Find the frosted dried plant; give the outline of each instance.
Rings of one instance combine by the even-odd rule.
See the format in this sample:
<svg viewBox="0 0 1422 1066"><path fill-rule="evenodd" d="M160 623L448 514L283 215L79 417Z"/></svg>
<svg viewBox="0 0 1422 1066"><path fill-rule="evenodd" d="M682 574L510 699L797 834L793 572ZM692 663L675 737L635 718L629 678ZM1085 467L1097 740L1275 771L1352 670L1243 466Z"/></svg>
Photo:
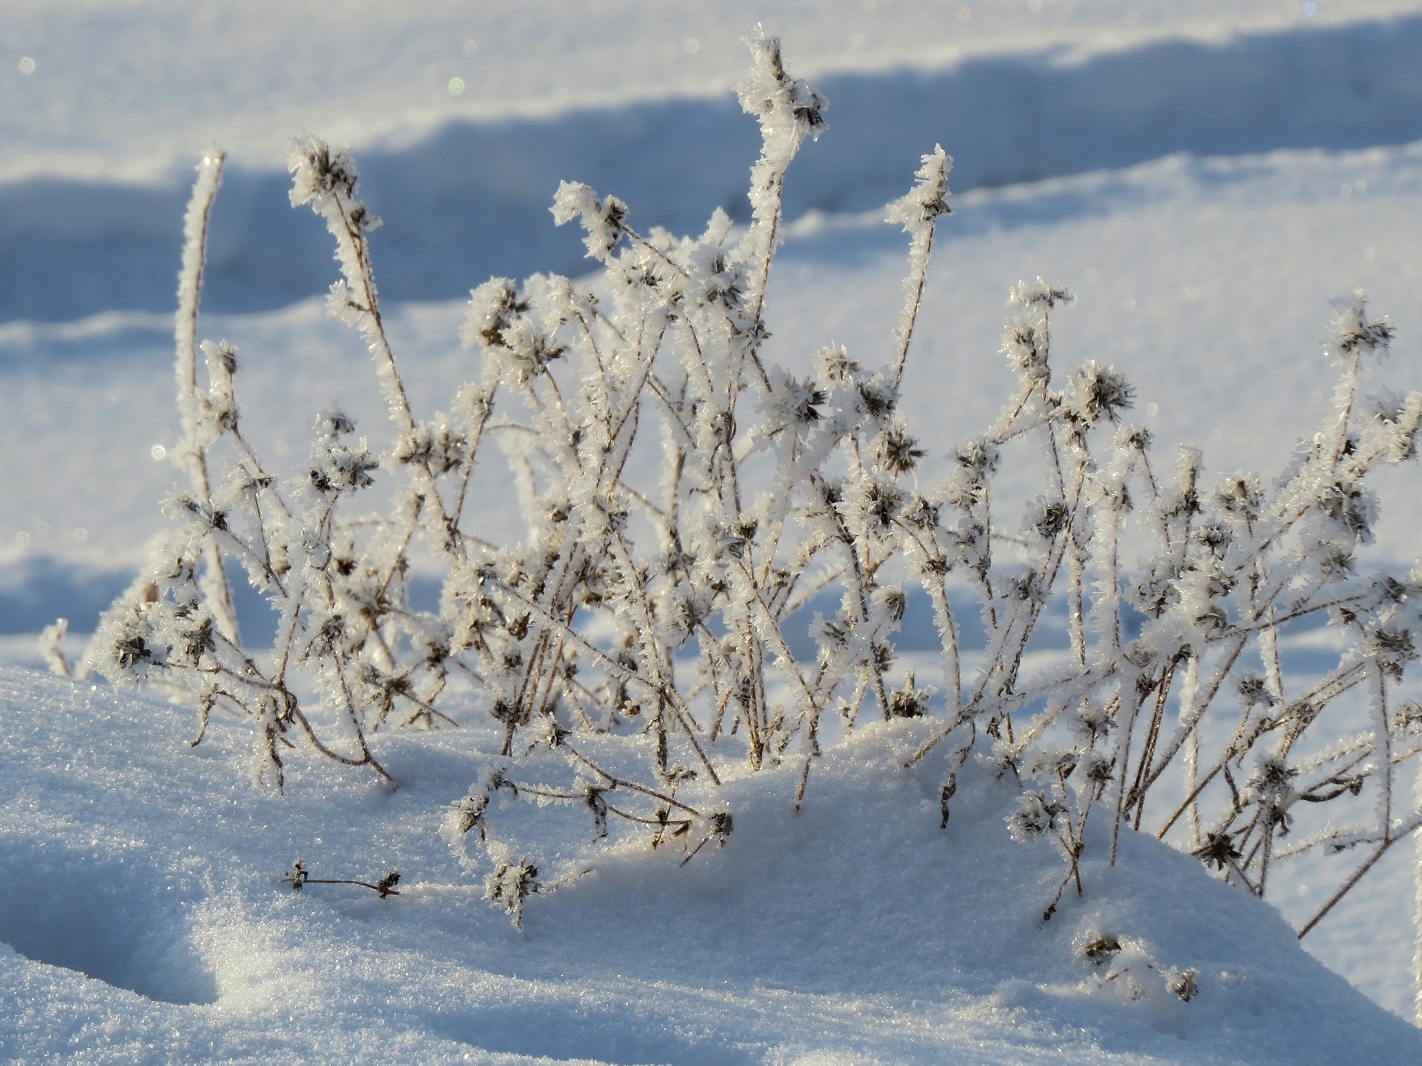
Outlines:
<svg viewBox="0 0 1422 1066"><path fill-rule="evenodd" d="M978 756L1021 783L1012 835L1059 846L1066 869L1047 916L1069 886L1081 891L1089 821L1106 819L1111 863L1123 831L1150 830L1188 850L1228 880L1263 896L1280 861L1307 852L1362 851L1305 934L1387 850L1422 824L1400 783L1422 744L1422 712L1397 696L1422 620L1422 573L1362 575L1359 561L1378 514L1368 479L1382 466L1415 458L1422 397L1362 394L1363 368L1386 352L1394 331L1358 297L1342 307L1329 337L1338 382L1319 428L1273 485L1246 471L1208 480L1198 451L1185 449L1162 472L1147 429L1127 422L1135 393L1120 370L1090 362L1058 372L1051 320L1071 294L1041 280L1014 287L1001 349L1016 384L998 417L948 450L915 434L899 407L937 224L950 213L947 154L925 154L911 190L887 210L910 240L904 304L883 366L867 365L837 345L794 367L772 361L765 295L782 230L782 190L796 152L825 129L825 100L786 71L776 39L759 37L741 102L763 131L745 228L718 211L698 237L639 230L626 203L570 182L554 198L554 220L583 226L593 277L494 278L473 289L462 333L482 372L430 419L415 413L381 316L368 243L374 224L348 153L308 139L292 150L293 205L310 205L333 233L341 271L329 304L367 343L390 420L388 444L375 450L342 412L317 414L308 464L282 478L258 457L241 430L232 346L196 341L205 234L223 159L204 160L189 211L176 336L186 487L168 505L177 533L105 618L91 656L107 677L180 689L207 715L220 707L252 723L257 777L279 787L293 742L388 778L367 739L385 725L441 725L469 708L449 702L450 678L467 679L498 732L486 777L448 811L444 832L517 922L528 898L582 874L585 854L551 863L539 854L541 823L516 814L525 801L577 811L595 839L632 832L686 859L728 839L734 822L716 789L732 765L794 767L799 809L821 753L868 717L917 721L904 763L940 773L945 828L964 762ZM496 543L477 529L471 498L475 466L503 457L527 520L521 539ZM912 599L932 604L942 672L930 687L896 660L895 640ZM229 581L241 575L263 594L280 620L273 649L251 649L240 634ZM1323 671L1287 671L1279 642L1296 628L1326 621L1345 650ZM442 575L439 609L417 610L408 596L416 551ZM995 489L1006 469L1028 470L1034 498L1013 503ZM379 481L390 504L374 517L350 510ZM966 651L962 628L976 618L986 637L982 651ZM1065 638L1053 643L1046 619L1062 619Z"/></svg>

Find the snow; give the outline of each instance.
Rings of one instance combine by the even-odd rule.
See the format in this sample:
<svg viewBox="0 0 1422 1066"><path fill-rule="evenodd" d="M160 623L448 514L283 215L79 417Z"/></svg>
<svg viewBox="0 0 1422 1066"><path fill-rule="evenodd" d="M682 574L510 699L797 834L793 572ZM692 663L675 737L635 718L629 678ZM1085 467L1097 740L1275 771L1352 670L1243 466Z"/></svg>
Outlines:
<svg viewBox="0 0 1422 1066"><path fill-rule="evenodd" d="M1 872L9 895L0 916L0 1005L12 1023L0 1037L0 1055L15 1061L268 1061L286 1055L306 1061L537 1062L1249 1063L1406 1062L1422 1053L1422 1034L1371 1003L1301 951L1292 931L1270 906L1213 881L1196 862L1146 837L1130 840L1120 865L1086 864L1084 897L1069 896L1049 923L1040 918L1061 871L1049 849L1012 844L1004 820L1015 792L983 769L964 782L947 830L940 830L934 768L902 773L901 762L925 734L913 725L871 727L827 758L802 816L788 816L797 775L792 768L729 782L723 795L737 810L732 841L679 868L674 855L623 847L602 858L597 873L529 903L522 932L486 903L434 826L481 768L468 729L377 737L379 755L403 785L393 793L367 777L313 765L294 775L286 798L251 792L238 766L246 739L223 724L200 748L186 747L192 716L170 706L3 667L0 671ZM316 877L375 878L398 867L399 894L383 900L362 887L311 884L297 895L280 878L299 856ZM1197 970L1198 996L1185 1003L1167 990L1165 971ZM1097 967L1083 955L1084 945L1107 935L1121 942L1120 956Z"/></svg>
<svg viewBox="0 0 1422 1066"><path fill-rule="evenodd" d="M74 177L149 181L182 169L214 140L252 167L279 167L288 137L308 130L338 141L407 140L454 120L559 114L586 105L620 106L647 99L726 96L746 67L742 41L759 24L796 42L801 76L914 67L940 70L966 57L1051 49L1057 55L1099 54L1166 40L1219 41L1245 30L1276 33L1417 13L1413 0L1324 0L1311 6L1277 0L1194 0L1186 10L1168 0L976 0L946 2L899 0L730 0L711 7L691 0L593 0L493 0L473 6L454 0L429 0L397 10L378 0L350 0L336 17L320 5L261 0L237 4L152 0L139 10L125 0L9 0L0 34L0 87L14 103L0 119L0 177Z"/></svg>
<svg viewBox="0 0 1422 1066"><path fill-rule="evenodd" d="M547 213L563 179L627 201L635 223L698 231L718 205L742 223L756 131L733 102L755 23L783 37L788 65L829 99L828 130L790 170L787 239L770 286L771 358L793 369L831 340L859 353L889 353L901 304L906 239L881 218L936 142L953 156L954 215L941 219L905 379L908 421L941 428L937 453L989 422L1010 385L996 352L1008 287L1039 275L1078 296L1053 318L1056 350L1125 370L1162 445L1200 445L1207 468L1276 471L1327 402L1320 345L1332 299L1361 286L1398 329L1389 380L1418 387L1422 212L1422 5L1412 0L1084 2L602 3L376 4L211 4L8 0L0 45L0 255L11 265L0 290L0 617L0 654L34 667L33 634L61 614L81 638L141 563L173 480L172 315L190 170L214 141L229 153L215 214L201 334L237 344L244 419L268 454L302 456L313 411L338 406L376 427L382 407L359 335L327 317L320 297L337 273L320 222L287 207L287 141L308 131L352 144L364 195L386 224L371 238L386 316L416 410L441 410L471 370L457 339L468 290L492 274L581 270L583 243ZM981 770L940 832L935 778L895 770L913 736L872 728L830 757L801 816L787 815L795 784L770 774L729 783L737 831L681 869L666 855L619 851L587 878L529 902L524 931L514 931L437 832L443 813L481 775L481 728L375 738L398 792L300 755L285 799L252 790L242 769L244 742L226 725L191 750L192 712L8 666L0 670L0 1015L0 1061L360 1060L510 1062L1422 1062L1412 1018L1412 855L1395 854L1302 944L1372 998L1372 1003L1301 950L1290 927L1315 910L1322 880L1265 904L1213 882L1197 862L1143 838L1042 925L1060 862L1006 836L1010 800ZM1412 466L1387 483L1379 557L1409 563L1422 508ZM400 896L316 884L295 895L279 879L298 856L319 876L374 878L398 866ZM1110 934L1124 945L1112 981L1082 958L1083 941ZM1186 1004L1165 990L1161 969L1197 969L1200 995ZM491 525L511 517L513 500L490 500Z"/></svg>

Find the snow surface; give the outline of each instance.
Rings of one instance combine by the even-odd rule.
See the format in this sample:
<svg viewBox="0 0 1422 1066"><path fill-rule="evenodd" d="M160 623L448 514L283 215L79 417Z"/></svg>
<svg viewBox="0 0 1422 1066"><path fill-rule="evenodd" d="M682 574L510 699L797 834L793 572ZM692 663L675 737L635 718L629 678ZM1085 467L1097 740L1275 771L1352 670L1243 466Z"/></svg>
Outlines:
<svg viewBox="0 0 1422 1066"><path fill-rule="evenodd" d="M185 745L192 718L174 707L0 667L0 875L7 887L0 946L0 1055L16 1061L311 1061L703 1063L1256 1063L1411 1062L1422 1056L1422 1033L1368 1001L1306 954L1273 908L1211 879L1198 863L1145 836L1129 839L1118 867L1088 862L1082 899L1070 894L1048 924L1041 918L1062 871L1052 850L1012 843L1004 823L1016 792L984 772L964 781L948 829L938 829L938 767L900 768L926 731L913 725L869 727L825 759L804 814L788 816L798 774L791 768L729 782L716 796L737 812L732 842L679 868L675 856L631 847L604 857L596 873L530 902L522 932L489 905L436 831L444 806L482 772L469 730L379 737L378 755L404 785L393 793L364 776L317 766L297 775L284 799L251 792L239 767L247 745L241 731L222 726L198 749ZM403 873L397 897L343 885L310 885L298 896L279 877L300 856L316 877L377 878L393 866ZM1195 969L1200 993L1187 1004L1166 989L1167 973ZM1105 935L1123 946L1114 962L1094 966L1082 949Z"/></svg>
<svg viewBox="0 0 1422 1066"><path fill-rule="evenodd" d="M582 269L579 237L553 228L546 209L561 178L580 179L629 201L635 222L695 230L716 205L741 218L756 134L728 91L746 67L741 39L759 21L784 38L788 63L830 97L830 131L790 171L791 235L771 284L771 358L791 366L831 339L870 359L887 348L898 311L904 244L877 207L906 190L919 155L940 141L954 157L955 214L942 225L908 376L909 422L938 429L938 452L987 423L1008 386L996 349L1007 287L1040 274L1079 296L1054 322L1057 352L1126 369L1161 445L1200 444L1208 468L1276 470L1327 400L1318 349L1330 299L1362 286L1399 329L1389 381L1418 388L1422 268L1422 2L1096 2L597 3L377 4L208 4L7 0L0 35L0 456L0 651L33 666L33 633L61 614L82 634L138 566L172 480L171 312L190 164L214 140L234 161L217 204L203 334L238 343L244 420L270 453L301 455L312 410L339 401L374 428L380 416L359 340L326 317L319 297L335 274L319 222L286 207L285 141L304 130L351 142L383 228L375 234L376 271L418 408L440 408L471 368L456 339L462 296L492 273ZM638 852L531 906L524 934L512 931L435 832L442 810L478 776L475 730L382 739L381 754L407 783L397 794L311 764L284 801L248 788L228 732L187 750L188 713L7 668L0 676L0 943L0 1057L20 1061L320 1060L686 1062L1422 1062L1417 1036L1302 955L1275 910L1211 882L1197 864L1147 842L1044 927L1037 921L1057 860L1006 842L991 787L942 834L908 778L878 772L909 739L884 731L861 737L820 779L823 797L792 821L777 782L737 783L734 843L683 868ZM1303 943L1378 1004L1411 1018L1412 855L1396 853ZM1158 990L1127 1003L1072 948L1092 924L1113 923L1146 965L1200 969L1201 996L1187 1005ZM1387 484L1379 558L1410 562L1422 513L1414 466ZM373 877L398 864L409 888L390 900L332 885L292 896L277 878L300 855L321 875ZM1278 908L1300 923L1322 889L1304 877Z"/></svg>

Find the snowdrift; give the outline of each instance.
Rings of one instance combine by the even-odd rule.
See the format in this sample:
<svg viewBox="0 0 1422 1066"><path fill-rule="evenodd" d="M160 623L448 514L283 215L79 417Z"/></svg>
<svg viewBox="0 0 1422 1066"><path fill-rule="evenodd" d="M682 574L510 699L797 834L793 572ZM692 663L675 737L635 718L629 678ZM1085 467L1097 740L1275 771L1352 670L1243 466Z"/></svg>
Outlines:
<svg viewBox="0 0 1422 1066"><path fill-rule="evenodd" d="M790 815L795 775L773 771L727 784L737 829L723 849L706 849L687 865L639 846L601 857L597 872L530 901L523 931L513 929L437 833L441 805L457 800L479 769L477 725L425 735L377 735L379 755L406 786L394 792L297 756L287 798L253 792L233 763L245 743L219 723L202 747L187 748L188 712L109 690L4 667L0 680L0 873L7 890L0 916L0 1057L8 1061L348 1061L680 1063L1321 1063L1422 1061L1422 1034L1376 1006L1306 954L1274 908L1212 880L1197 862L1143 836L1126 839L1120 864L1085 863L1083 897L1069 890L1050 922L1041 918L1062 869L1049 848L1013 843L1003 822L1016 791L977 766L943 830L932 769L899 769L920 737L913 722L870 727L825 758L802 815ZM319 877L377 877L393 864L403 873L398 895L383 900L361 887L313 884L297 895L280 878L297 856Z"/></svg>

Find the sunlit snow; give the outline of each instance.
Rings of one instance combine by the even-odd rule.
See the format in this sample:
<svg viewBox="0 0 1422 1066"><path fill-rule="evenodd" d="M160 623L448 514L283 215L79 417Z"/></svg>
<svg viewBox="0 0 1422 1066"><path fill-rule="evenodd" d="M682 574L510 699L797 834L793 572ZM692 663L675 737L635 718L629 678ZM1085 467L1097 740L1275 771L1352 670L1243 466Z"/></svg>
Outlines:
<svg viewBox="0 0 1422 1066"><path fill-rule="evenodd" d="M787 186L788 236L768 293L771 359L792 368L829 342L882 362L898 324L906 239L882 217L936 143L955 158L953 215L942 220L905 380L905 414L939 455L989 422L1010 386L997 350L1008 288L1040 275L1077 295L1052 321L1058 351L1126 369L1161 446L1198 445L1210 470L1248 466L1273 477L1328 402L1321 347L1333 300L1360 288L1397 329L1388 382L1421 386L1422 4L1416 0L1143 2L1044 0L662 3L645 0L398 4L111 4L10 0L0 33L0 494L0 946L0 1062L354 1061L532 1063L1302 1063L1422 1061L1422 1038L1412 1026L1416 852L1397 848L1299 948L1293 929L1321 905L1325 879L1303 869L1288 893L1260 903L1153 838L1131 839L1121 865L1087 864L1086 891L1041 922L1060 870L1056 856L1008 839L1010 798L983 769L942 831L935 782L897 768L920 741L912 722L872 727L831 753L803 813L792 817L793 773L735 779L736 834L683 868L666 854L619 849L586 878L530 903L521 932L491 905L438 830L496 745L474 712L460 730L376 736L399 790L298 752L284 798L253 788L239 731L220 721L197 748L192 710L41 672L36 634L62 615L71 657L142 563L175 480L172 317L191 170L216 143L230 160L214 216L201 334L239 345L245 426L272 458L304 457L312 412L338 405L375 427L384 407L359 336L326 314L324 293L338 274L320 222L288 206L287 142L309 132L350 144L381 227L372 237L376 273L414 406L433 412L475 371L457 336L470 290L491 276L585 269L583 240L548 214L563 179L625 199L640 223L697 233L718 206L741 224L757 132L734 102L757 22L783 39L788 64L829 98L828 131L796 160ZM1416 464L1388 473L1376 557L1410 565L1422 512ZM371 880L399 868L398 895L281 880L298 858L319 878ZM1120 961L1103 971L1083 951L1102 936L1120 941ZM490 526L514 519L512 493L482 500ZM1170 978L1193 969L1200 991L1188 1003L1167 991ZM1316 633L1287 653L1319 654Z"/></svg>

